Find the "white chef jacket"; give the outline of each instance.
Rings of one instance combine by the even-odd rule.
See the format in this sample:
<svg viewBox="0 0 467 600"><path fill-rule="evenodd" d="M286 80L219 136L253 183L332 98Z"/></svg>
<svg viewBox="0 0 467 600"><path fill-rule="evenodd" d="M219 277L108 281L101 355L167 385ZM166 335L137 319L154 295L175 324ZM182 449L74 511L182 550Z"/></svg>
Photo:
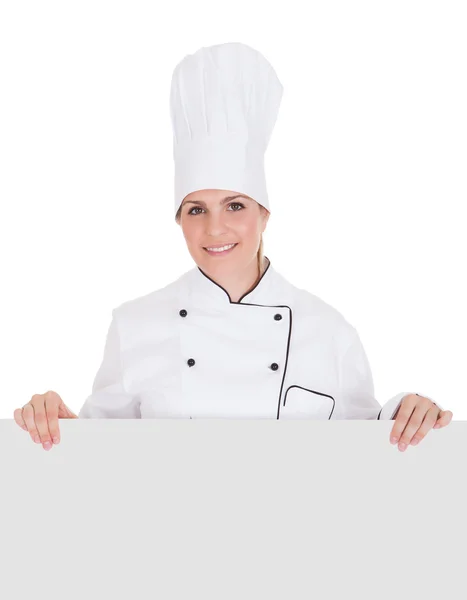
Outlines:
<svg viewBox="0 0 467 600"><path fill-rule="evenodd" d="M228 292L196 266L165 287L124 303L113 309L102 361L94 380L92 391L79 412L79 418L206 418L291 419L392 419L402 400L409 392L398 393L381 407L374 395L374 387L370 365L356 330L338 311L316 296L291 284L273 268L267 256L268 266L258 283L237 302L232 302Z"/></svg>

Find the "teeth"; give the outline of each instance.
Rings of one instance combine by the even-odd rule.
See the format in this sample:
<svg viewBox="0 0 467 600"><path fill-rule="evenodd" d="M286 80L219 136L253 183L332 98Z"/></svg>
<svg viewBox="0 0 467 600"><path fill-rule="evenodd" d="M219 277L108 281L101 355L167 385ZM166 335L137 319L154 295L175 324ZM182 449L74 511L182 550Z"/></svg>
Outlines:
<svg viewBox="0 0 467 600"><path fill-rule="evenodd" d="M236 244L232 244L223 247L217 248L207 248L207 250L215 252L221 252L231 248Z"/></svg>

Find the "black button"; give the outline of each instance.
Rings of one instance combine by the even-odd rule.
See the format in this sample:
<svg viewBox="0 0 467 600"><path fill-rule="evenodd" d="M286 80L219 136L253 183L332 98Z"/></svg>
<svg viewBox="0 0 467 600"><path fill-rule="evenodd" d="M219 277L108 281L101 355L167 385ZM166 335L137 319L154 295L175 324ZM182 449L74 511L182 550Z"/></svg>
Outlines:
<svg viewBox="0 0 467 600"><path fill-rule="evenodd" d="M187 316L187 311L184 309L183 309L179 311L180 316L185 317Z"/></svg>
<svg viewBox="0 0 467 600"><path fill-rule="evenodd" d="M271 365L271 369L275 371L279 368L277 363L272 363Z"/></svg>
<svg viewBox="0 0 467 600"><path fill-rule="evenodd" d="M276 314L274 317L275 320L278 321L282 319L282 315L280 314Z"/></svg>
<svg viewBox="0 0 467 600"><path fill-rule="evenodd" d="M187 361L187 363L190 367L194 365L195 364L195 360L191 358Z"/></svg>

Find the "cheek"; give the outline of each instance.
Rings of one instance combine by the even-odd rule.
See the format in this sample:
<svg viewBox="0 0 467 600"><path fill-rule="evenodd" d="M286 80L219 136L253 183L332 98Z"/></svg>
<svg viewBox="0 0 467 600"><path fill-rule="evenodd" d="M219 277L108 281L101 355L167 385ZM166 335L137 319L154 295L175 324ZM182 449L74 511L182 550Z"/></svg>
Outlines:
<svg viewBox="0 0 467 600"><path fill-rule="evenodd" d="M199 241L202 234L198 226L197 228L196 223L192 223L184 226L183 230L183 234L187 244L192 245L199 245Z"/></svg>
<svg viewBox="0 0 467 600"><path fill-rule="evenodd" d="M246 241L255 241L258 235L257 222L249 220L239 226L237 230L242 239Z"/></svg>

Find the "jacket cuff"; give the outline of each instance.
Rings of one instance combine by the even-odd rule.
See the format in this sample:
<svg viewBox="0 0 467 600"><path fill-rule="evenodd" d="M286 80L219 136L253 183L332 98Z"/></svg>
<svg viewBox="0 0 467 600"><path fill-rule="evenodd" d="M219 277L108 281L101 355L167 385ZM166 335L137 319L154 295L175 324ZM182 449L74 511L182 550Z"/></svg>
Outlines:
<svg viewBox="0 0 467 600"><path fill-rule="evenodd" d="M404 397L411 394L407 392L403 392L398 394L386 402L382 407L378 415L377 420L392 420L394 417L394 415L400 406Z"/></svg>

